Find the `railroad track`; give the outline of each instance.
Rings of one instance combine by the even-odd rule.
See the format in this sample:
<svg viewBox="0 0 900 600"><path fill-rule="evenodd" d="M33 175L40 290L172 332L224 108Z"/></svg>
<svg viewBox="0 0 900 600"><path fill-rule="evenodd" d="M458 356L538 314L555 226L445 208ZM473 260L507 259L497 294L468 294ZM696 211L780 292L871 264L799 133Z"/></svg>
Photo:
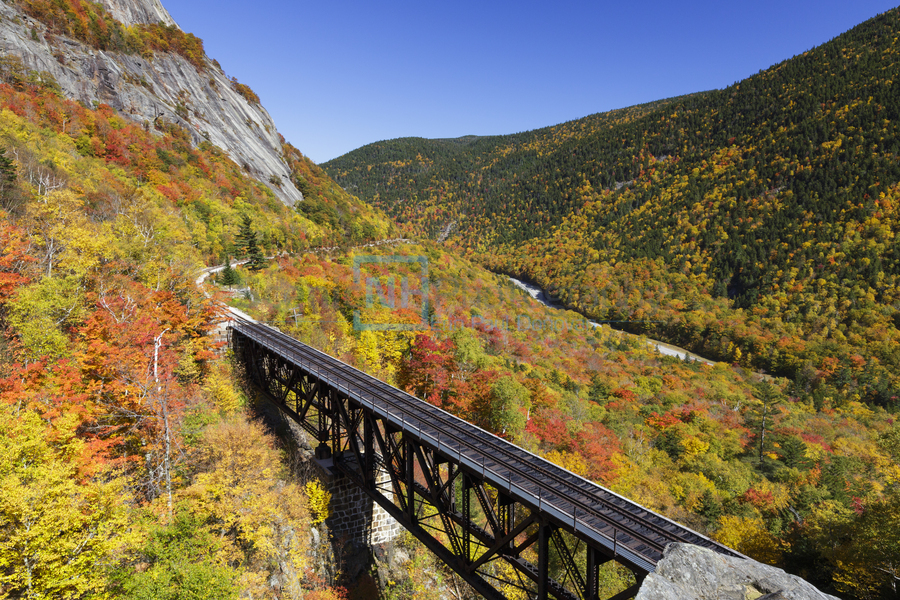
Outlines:
<svg viewBox="0 0 900 600"><path fill-rule="evenodd" d="M496 487L518 493L537 507L568 523L579 533L585 534L649 572L654 571L667 543L680 542L702 546L730 556L742 555L594 483L584 479L413 396L364 373L331 356L261 324L239 318L234 321L236 330L307 370L362 404L381 412L404 431L429 439L439 452L478 471Z"/></svg>

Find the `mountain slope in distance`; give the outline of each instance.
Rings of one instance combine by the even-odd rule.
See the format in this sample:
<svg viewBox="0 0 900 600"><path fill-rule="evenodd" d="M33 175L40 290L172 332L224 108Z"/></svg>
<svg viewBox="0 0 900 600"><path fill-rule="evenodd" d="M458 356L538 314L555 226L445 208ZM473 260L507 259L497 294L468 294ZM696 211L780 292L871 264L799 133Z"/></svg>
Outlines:
<svg viewBox="0 0 900 600"><path fill-rule="evenodd" d="M449 222L479 212L486 198L514 198L521 195L545 195L537 173L524 174L544 167L548 154L585 144L600 131L608 131L648 115L666 105L703 96L694 94L596 114L559 125L511 135L477 136L472 135L451 139L402 138L370 144L322 165L344 188L376 203L401 223L406 223L413 232L434 237ZM523 222L524 227L536 233L541 230ZM514 174L514 180L507 181L506 172Z"/></svg>
<svg viewBox="0 0 900 600"><path fill-rule="evenodd" d="M539 282L567 305L597 319L623 321L623 327L663 338L705 355L805 380L804 395L821 388L863 397L877 404L896 406L900 390L896 344L900 342L900 250L897 208L900 203L900 103L900 10L891 10L822 45L727 88L591 117L530 133L454 142L405 139L369 145L323 165L340 184L386 210L413 233L435 237L443 233L449 243L496 269Z"/></svg>

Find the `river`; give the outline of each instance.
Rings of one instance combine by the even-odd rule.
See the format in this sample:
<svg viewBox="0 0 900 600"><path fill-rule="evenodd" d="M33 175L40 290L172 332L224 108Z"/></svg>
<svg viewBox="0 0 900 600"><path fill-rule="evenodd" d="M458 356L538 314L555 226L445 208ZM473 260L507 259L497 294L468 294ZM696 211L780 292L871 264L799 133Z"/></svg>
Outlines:
<svg viewBox="0 0 900 600"><path fill-rule="evenodd" d="M559 310L568 310L561 304L552 300L542 288L515 278L509 277L510 281L516 286L523 290L536 300L548 307ZM682 348L659 341L646 338L648 344L655 347L661 354L669 356L675 356L683 360L687 358L705 363L712 366L714 362L690 352ZM594 327L603 327L604 324L588 320L589 324ZM627 332L619 332L625 335L634 335Z"/></svg>

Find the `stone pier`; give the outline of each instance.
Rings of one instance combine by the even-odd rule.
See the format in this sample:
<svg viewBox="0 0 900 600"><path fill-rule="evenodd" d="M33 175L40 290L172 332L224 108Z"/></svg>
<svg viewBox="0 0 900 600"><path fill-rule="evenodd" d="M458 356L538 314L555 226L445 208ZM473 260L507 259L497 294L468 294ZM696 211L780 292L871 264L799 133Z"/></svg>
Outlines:
<svg viewBox="0 0 900 600"><path fill-rule="evenodd" d="M335 539L364 544L370 546L391 542L404 531L400 524L379 505L374 502L364 491L347 477L334 469L332 459L314 460L322 474L322 482L332 495L330 506L330 515L326 522ZM389 488L391 484L387 472L380 470L377 480L378 489ZM392 493L388 492L383 494L390 498Z"/></svg>
<svg viewBox="0 0 900 600"><path fill-rule="evenodd" d="M231 321L228 319L215 324L209 333L213 340L215 345L213 351L217 358L221 358L225 357L231 346Z"/></svg>

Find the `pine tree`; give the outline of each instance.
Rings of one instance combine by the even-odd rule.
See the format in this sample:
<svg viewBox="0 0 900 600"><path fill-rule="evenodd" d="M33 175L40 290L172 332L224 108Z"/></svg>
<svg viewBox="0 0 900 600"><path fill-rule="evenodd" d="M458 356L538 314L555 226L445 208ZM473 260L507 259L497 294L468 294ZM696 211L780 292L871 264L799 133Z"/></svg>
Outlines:
<svg viewBox="0 0 900 600"><path fill-rule="evenodd" d="M612 390L608 383L601 378L598 374L594 374L592 377L590 386L588 392L588 399L602 406L607 403L607 399L612 392Z"/></svg>
<svg viewBox="0 0 900 600"><path fill-rule="evenodd" d="M714 526L723 512L723 508L721 503L714 493L710 490L706 489L700 500L700 504L697 512L705 518L708 526Z"/></svg>
<svg viewBox="0 0 900 600"><path fill-rule="evenodd" d="M12 159L6 156L6 150L0 147L0 206L6 207L6 199L12 189L16 179L16 166Z"/></svg>
<svg viewBox="0 0 900 600"><path fill-rule="evenodd" d="M265 258L259 245L256 233L252 228L252 222L249 216L244 213L236 242L236 246L250 259L247 265L250 270L257 271L265 267Z"/></svg>
<svg viewBox="0 0 900 600"><path fill-rule="evenodd" d="M239 283L239 277L236 271L230 266L230 258L226 255L225 266L220 275L220 281L222 285L229 286L235 285Z"/></svg>

